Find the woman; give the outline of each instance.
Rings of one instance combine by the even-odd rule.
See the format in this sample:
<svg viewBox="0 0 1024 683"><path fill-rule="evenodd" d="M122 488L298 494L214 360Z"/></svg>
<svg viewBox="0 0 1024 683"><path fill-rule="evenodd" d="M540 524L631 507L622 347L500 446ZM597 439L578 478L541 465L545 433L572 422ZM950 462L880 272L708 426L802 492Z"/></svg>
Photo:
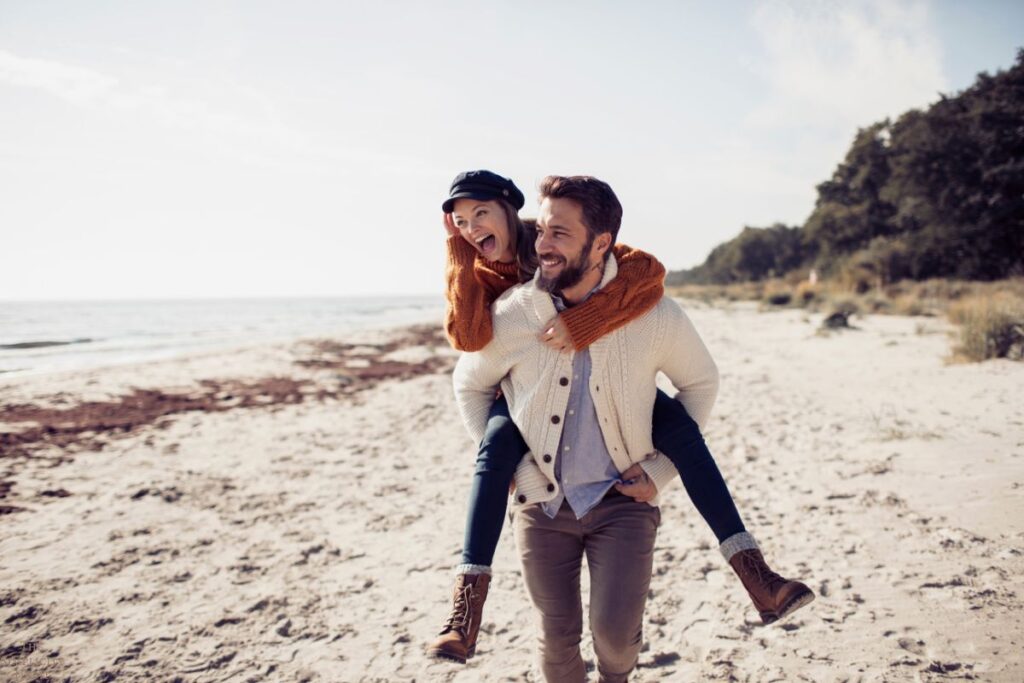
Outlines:
<svg viewBox="0 0 1024 683"><path fill-rule="evenodd" d="M456 350L477 351L493 338L490 304L508 288L532 277L537 262L529 232L517 215L525 200L512 181L488 171L470 171L457 176L442 207L448 240L446 332ZM654 408L652 431L654 446L674 463L693 502L719 540L721 552L737 574L766 624L784 617L813 599L813 593L801 582L785 580L767 566L752 536L746 531L727 488L697 426L680 403L659 391ZM490 411L486 432L480 446L470 499L461 564L457 568L452 610L438 638L430 645L429 655L462 662L473 656L490 578L490 566L504 519L509 489L517 463L529 449L511 420L505 398L497 397ZM584 349L597 339L646 313L663 297L664 268L651 255L617 244L614 249L619 274L581 304L567 309L546 325L539 341L564 351Z"/></svg>

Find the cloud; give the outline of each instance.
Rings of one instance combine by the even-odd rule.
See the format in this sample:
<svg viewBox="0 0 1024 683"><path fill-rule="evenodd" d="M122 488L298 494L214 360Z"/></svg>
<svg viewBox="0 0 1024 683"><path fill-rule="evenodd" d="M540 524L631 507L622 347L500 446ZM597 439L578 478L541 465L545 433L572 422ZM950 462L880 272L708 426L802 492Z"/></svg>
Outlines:
<svg viewBox="0 0 1024 683"><path fill-rule="evenodd" d="M286 124L275 99L256 88L245 84L213 82L197 78L200 87L217 88L217 101L228 103L230 108L197 98L183 96L164 85L153 83L134 85L110 74L64 62L24 57L0 49L0 84L41 91L79 107L112 115L129 116L164 127L186 131L204 145L230 150L231 155L249 164L271 168L290 174L317 173L337 174L341 168L362 174L368 169L433 176L438 171L426 161L402 152L384 151L356 140L344 130L341 135L297 129Z"/></svg>
<svg viewBox="0 0 1024 683"><path fill-rule="evenodd" d="M96 102L110 95L117 87L118 83L117 79L102 73L86 68L45 60L20 57L9 52L0 50L0 81L15 86L39 89L78 105L85 105Z"/></svg>
<svg viewBox="0 0 1024 683"><path fill-rule="evenodd" d="M765 61L750 66L770 87L770 96L752 110L746 122L751 128L812 127L824 131L843 131L845 139L851 137L854 130L885 117L894 117L908 109L927 105L949 86L942 67L940 44L930 16L929 3L921 1L901 2L870 1L853 3L824 1L797 3L774 0L758 5L751 22L764 47Z"/></svg>
<svg viewBox="0 0 1024 683"><path fill-rule="evenodd" d="M0 49L0 84L40 90L78 106L102 111L138 114L151 119L163 126L197 132L253 138L290 149L304 146L304 135L283 125L274 117L258 120L219 109L202 100L172 95L166 87L158 84L130 85L111 75L93 69L51 60L24 57ZM244 92L250 99L253 95L252 88Z"/></svg>

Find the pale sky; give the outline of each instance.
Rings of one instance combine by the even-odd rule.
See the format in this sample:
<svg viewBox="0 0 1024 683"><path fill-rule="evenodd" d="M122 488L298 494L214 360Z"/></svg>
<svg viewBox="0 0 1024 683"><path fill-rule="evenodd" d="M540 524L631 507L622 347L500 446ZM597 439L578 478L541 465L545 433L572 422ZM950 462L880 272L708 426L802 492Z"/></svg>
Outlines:
<svg viewBox="0 0 1024 683"><path fill-rule="evenodd" d="M522 216L534 215L538 180L550 173L596 175L613 185L625 209L620 241L651 251L671 269L693 266L745 225L802 224L813 207L816 184L830 177L858 128L970 85L976 73L1010 67L1023 40L1024 2L555 2L188 2L61 2L0 0L0 299L54 299L431 294L443 292L444 236L439 208L454 175L483 167L513 178L528 197Z"/></svg>

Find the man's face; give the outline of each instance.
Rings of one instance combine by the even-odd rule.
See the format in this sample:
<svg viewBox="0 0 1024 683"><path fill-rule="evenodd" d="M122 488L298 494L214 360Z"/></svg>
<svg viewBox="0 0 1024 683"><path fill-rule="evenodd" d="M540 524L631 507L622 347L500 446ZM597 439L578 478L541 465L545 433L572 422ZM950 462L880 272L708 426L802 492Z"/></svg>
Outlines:
<svg viewBox="0 0 1024 683"><path fill-rule="evenodd" d="M583 222L581 207L573 200L562 198L545 198L540 206L536 229L536 249L541 274L537 284L544 290L552 293L560 292L577 284L594 265L592 255L594 239Z"/></svg>

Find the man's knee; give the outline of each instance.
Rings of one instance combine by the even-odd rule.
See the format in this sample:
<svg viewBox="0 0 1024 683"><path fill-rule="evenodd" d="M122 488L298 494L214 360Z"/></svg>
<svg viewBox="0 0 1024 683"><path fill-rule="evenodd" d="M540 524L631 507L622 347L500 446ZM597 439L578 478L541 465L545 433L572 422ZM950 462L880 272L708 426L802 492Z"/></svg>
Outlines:
<svg viewBox="0 0 1024 683"><path fill-rule="evenodd" d="M544 616L541 620L541 627L538 636L538 648L541 662L546 671L563 671L574 670L582 661L580 650L582 635L582 620L570 616L563 618L555 618Z"/></svg>
<svg viewBox="0 0 1024 683"><path fill-rule="evenodd" d="M622 681L636 665L642 643L642 625L625 625L614 619L607 619L591 625L593 634L594 646L603 680L615 680L617 676L622 676Z"/></svg>
<svg viewBox="0 0 1024 683"><path fill-rule="evenodd" d="M583 624L582 615L572 610L558 615L540 613L539 618L539 640L542 650L554 652L573 649L581 644Z"/></svg>

